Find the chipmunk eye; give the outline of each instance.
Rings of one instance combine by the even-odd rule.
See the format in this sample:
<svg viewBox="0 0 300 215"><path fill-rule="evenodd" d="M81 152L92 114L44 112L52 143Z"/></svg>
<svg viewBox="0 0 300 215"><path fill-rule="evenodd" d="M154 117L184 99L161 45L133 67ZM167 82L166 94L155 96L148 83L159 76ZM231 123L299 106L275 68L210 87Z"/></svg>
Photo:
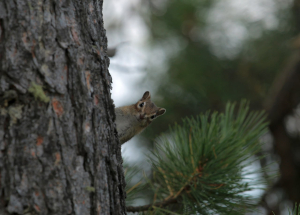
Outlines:
<svg viewBox="0 0 300 215"><path fill-rule="evenodd" d="M141 103L140 102L139 107L143 108L141 107L143 107L145 102Z"/></svg>
<svg viewBox="0 0 300 215"><path fill-rule="evenodd" d="M149 118L153 119L157 116L155 115L153 115Z"/></svg>

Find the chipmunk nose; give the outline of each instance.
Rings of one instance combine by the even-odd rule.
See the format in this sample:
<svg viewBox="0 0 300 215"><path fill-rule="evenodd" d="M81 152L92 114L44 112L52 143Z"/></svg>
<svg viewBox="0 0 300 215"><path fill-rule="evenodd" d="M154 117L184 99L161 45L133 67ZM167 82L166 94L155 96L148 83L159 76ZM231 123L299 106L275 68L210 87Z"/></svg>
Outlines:
<svg viewBox="0 0 300 215"><path fill-rule="evenodd" d="M145 118L145 114L140 114L140 119L144 119Z"/></svg>

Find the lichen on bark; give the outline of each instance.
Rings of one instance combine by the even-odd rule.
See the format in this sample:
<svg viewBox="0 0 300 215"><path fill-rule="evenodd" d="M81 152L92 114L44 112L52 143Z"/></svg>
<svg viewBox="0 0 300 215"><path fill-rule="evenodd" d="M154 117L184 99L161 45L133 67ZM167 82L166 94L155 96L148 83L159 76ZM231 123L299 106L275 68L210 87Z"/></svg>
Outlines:
<svg viewBox="0 0 300 215"><path fill-rule="evenodd" d="M50 101L49 97L45 95L45 91L44 93L42 86L37 84L33 82L31 82L31 84L28 90L31 94L32 93L35 98L36 99L42 101L46 103Z"/></svg>

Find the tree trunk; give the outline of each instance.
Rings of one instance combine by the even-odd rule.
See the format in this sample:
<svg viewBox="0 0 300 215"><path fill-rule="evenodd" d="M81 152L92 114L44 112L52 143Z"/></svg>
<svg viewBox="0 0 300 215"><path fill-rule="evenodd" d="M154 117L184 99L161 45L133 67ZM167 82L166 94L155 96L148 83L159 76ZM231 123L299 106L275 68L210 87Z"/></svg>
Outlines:
<svg viewBox="0 0 300 215"><path fill-rule="evenodd" d="M280 161L279 164L280 176L278 180L262 197L262 203L268 211L268 214L280 214L280 203L284 200L289 200L295 203L300 203L300 162L299 158L300 150L300 140L299 135L292 135L288 130L286 121L288 116L296 117L295 111L300 104L300 61L299 44L300 38L299 36L294 39L293 45L295 50L290 59L285 66L274 82L266 101L265 106L269 116L269 128L273 138L273 142L274 150ZM300 0L294 0L292 9L293 9L295 21L295 29L300 33ZM278 194L278 191L284 191L284 193L279 195L283 196L277 203L271 202L271 205L267 200L268 196L272 195L273 192Z"/></svg>
<svg viewBox="0 0 300 215"><path fill-rule="evenodd" d="M103 27L102 0L0 0L0 214L64 214L96 214L125 214L125 196L121 154L114 123L115 117L113 103L110 97L111 77L108 71L109 60L106 54L107 42L105 31Z"/></svg>

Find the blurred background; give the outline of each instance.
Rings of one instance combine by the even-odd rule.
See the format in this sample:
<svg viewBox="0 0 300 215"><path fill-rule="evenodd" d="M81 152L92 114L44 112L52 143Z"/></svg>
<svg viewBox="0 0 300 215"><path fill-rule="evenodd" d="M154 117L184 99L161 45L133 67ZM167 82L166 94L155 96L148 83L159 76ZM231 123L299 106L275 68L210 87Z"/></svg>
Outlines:
<svg viewBox="0 0 300 215"><path fill-rule="evenodd" d="M272 177L268 171L263 175L268 183L266 191L253 194L258 196L257 208L260 214L288 214L288 208L292 208L294 202L300 202L300 107L300 63L298 50L300 46L300 0L176 0L104 0L104 23L107 33L109 52L111 59L110 70L113 80L112 96L116 106L132 104L141 98L145 91L149 90L156 105L167 109L167 113L153 122L142 134L122 146L123 159L130 164L139 163L147 174L151 174L151 167L147 165L145 156L152 147L156 137L167 131L170 125L181 122L182 118L196 115L207 110L223 110L227 101L249 100L253 110L265 109L269 115L270 131L263 139L264 143L263 150L267 155L258 165L264 166L269 165L272 171L278 172L278 177ZM148 200L142 199L137 205Z"/></svg>

